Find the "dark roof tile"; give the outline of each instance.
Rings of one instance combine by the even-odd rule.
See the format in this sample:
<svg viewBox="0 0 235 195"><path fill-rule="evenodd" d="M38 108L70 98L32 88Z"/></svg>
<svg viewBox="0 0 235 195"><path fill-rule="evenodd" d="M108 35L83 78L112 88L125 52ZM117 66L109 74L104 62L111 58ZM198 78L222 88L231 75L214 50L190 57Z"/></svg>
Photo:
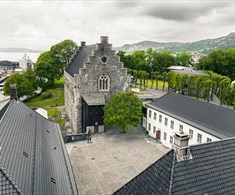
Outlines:
<svg viewBox="0 0 235 195"><path fill-rule="evenodd" d="M0 164L6 173L6 177L9 177L18 186L17 188L21 190L23 194L48 194L52 195L77 194L77 190L70 163L67 152L65 148L58 124L48 120L36 112L19 101L11 100L5 109L4 115L1 119L0 126L0 144L1 148L0 155ZM51 177L55 179L55 183L51 181ZM0 189L0 195L2 192L0 187Z"/></svg>
<svg viewBox="0 0 235 195"><path fill-rule="evenodd" d="M92 51L95 50L96 46L97 45L90 45L86 46L83 46L79 48L79 50L74 59L67 68L66 71L67 72L72 76L74 76L74 74L78 74L79 73L79 69L82 68L83 68L83 64L88 61L88 57L92 55Z"/></svg>
<svg viewBox="0 0 235 195"><path fill-rule="evenodd" d="M150 107L155 108L160 111L164 112L169 115L199 128L209 133L221 138L225 138L235 136L235 112L234 110L198 100L184 95L173 93L169 93L147 105Z"/></svg>
<svg viewBox="0 0 235 195"><path fill-rule="evenodd" d="M172 194L176 195L189 194L235 194L235 152L234 148L235 142L235 138L213 142L192 146L190 148L192 159L178 162L173 156L175 150L172 150L141 173L113 194L122 194L123 190L128 194ZM148 181L147 184L143 185L143 181ZM138 189L133 193L132 190L133 188ZM151 175L146 174L150 171ZM172 173L170 178L169 173ZM170 171L168 170L174 168Z"/></svg>

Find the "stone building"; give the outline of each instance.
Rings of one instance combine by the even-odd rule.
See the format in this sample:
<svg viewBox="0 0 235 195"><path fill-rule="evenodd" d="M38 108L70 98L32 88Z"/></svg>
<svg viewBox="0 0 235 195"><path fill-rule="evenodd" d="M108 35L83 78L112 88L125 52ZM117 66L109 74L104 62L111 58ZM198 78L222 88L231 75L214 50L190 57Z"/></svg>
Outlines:
<svg viewBox="0 0 235 195"><path fill-rule="evenodd" d="M64 74L65 80L64 91L65 89L65 104L67 115L70 120L71 126L74 132L86 132L88 128L92 132L104 132L104 127L102 118L103 114L103 108L108 101L111 95L118 91L129 91L130 82L130 78L127 73L127 70L116 54L115 50L112 50L112 44L108 44L108 36L101 36L101 43L97 43L96 45L86 45L85 42L81 42L81 45L75 57L70 64L65 70Z"/></svg>

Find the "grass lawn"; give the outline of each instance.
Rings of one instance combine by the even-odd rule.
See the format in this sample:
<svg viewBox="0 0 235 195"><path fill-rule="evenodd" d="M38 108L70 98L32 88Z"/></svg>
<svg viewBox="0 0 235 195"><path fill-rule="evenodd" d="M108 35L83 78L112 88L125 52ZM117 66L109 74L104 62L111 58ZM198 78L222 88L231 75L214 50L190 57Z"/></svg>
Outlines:
<svg viewBox="0 0 235 195"><path fill-rule="evenodd" d="M42 98L41 95L27 100L25 101L26 105L27 105L31 107L39 107L44 108L58 106L64 105L64 78L63 76L60 80L56 80L54 85L53 87L49 87L46 91L51 93L51 97L49 98Z"/></svg>
<svg viewBox="0 0 235 195"><path fill-rule="evenodd" d="M163 88L163 81L159 80L158 83L158 89L162 90ZM147 80L147 87L150 88L151 88L151 84L152 84L151 80ZM165 82L165 87L164 91L167 91L168 87L168 82ZM153 85L153 89L156 89L156 82L154 81ZM137 80L138 84L140 81L141 80ZM138 85L135 87L139 87L139 85ZM144 88L142 85L142 88L140 90ZM133 89L134 87L135 85L133 85Z"/></svg>
<svg viewBox="0 0 235 195"><path fill-rule="evenodd" d="M46 108L46 109L48 113L48 118L57 123L58 123L62 132L62 135L64 135L67 133L64 130L65 121L66 120L61 117L61 113L56 107L52 107L50 108Z"/></svg>
<svg viewBox="0 0 235 195"><path fill-rule="evenodd" d="M37 107L43 108L48 111L48 118L55 122L59 124L62 134L62 136L66 135L66 131L64 129L65 119L61 117L61 112L55 107L58 106L64 105L64 78L63 76L60 80L56 80L53 87L48 87L46 91L47 92L51 93L51 97L47 98L43 97L43 95L40 95L30 99L26 100L25 103L27 105L30 107L35 108L39 108Z"/></svg>

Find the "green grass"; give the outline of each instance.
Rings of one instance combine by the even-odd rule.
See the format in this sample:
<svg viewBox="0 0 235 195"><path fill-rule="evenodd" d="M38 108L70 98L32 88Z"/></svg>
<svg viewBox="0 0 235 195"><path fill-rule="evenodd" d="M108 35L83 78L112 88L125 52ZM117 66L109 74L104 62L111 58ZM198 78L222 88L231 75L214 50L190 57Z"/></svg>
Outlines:
<svg viewBox="0 0 235 195"><path fill-rule="evenodd" d="M40 96L35 97L27 100L25 101L26 105L27 105L31 107L42 107L40 108L52 107L57 106L64 105L64 80L63 76L60 80L56 80L54 85L53 87L49 87L46 91L50 92L52 96L49 98L44 99Z"/></svg>
<svg viewBox="0 0 235 195"><path fill-rule="evenodd" d="M64 130L65 121L67 121L61 117L61 112L55 107L51 107L53 108L46 108L46 109L48 113L48 118L52 120L54 122L58 123L62 132L62 135L64 135L67 133Z"/></svg>
<svg viewBox="0 0 235 195"><path fill-rule="evenodd" d="M161 90L163 89L163 81L159 80L158 83L158 89ZM147 88L151 88L151 84L152 84L151 80L147 80ZM168 87L168 82L165 82L165 87L164 91L167 91ZM156 89L156 82L154 81L153 85L153 89ZM138 78L137 82L139 83L140 81ZM142 84L142 88L139 90L142 91L140 90L144 88ZM135 84L134 86L133 84L133 88L135 88ZM138 84L136 87L138 88L139 86Z"/></svg>
<svg viewBox="0 0 235 195"><path fill-rule="evenodd" d="M64 105L64 78L63 76L60 80L56 80L53 87L51 86L50 86L45 90L51 93L51 97L47 98L41 96L37 96L33 98L26 100L25 103L27 105L30 107L34 108L38 108L38 107L46 109L48 113L48 118L54 122L58 123L60 127L62 135L62 136L66 135L66 132L64 128L65 122L66 121L65 119L61 117L61 112L55 107L58 106Z"/></svg>

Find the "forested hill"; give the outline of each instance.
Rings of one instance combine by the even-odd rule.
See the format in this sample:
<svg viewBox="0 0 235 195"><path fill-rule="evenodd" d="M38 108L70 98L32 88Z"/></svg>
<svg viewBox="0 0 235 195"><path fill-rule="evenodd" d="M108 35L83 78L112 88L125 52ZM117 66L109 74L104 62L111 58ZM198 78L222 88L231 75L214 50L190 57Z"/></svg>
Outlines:
<svg viewBox="0 0 235 195"><path fill-rule="evenodd" d="M235 33L231 33L226 36L213 39L208 39L195 42L189 42L185 43L181 42L171 42L165 43L149 41L145 41L133 44L126 44L121 47L115 48L117 50L129 51L140 50L145 50L149 48L155 48L157 52L158 51L170 50L175 53L176 52L192 51L196 51L200 53L207 53L213 50L224 49L228 49L232 47L234 47L235 49Z"/></svg>

